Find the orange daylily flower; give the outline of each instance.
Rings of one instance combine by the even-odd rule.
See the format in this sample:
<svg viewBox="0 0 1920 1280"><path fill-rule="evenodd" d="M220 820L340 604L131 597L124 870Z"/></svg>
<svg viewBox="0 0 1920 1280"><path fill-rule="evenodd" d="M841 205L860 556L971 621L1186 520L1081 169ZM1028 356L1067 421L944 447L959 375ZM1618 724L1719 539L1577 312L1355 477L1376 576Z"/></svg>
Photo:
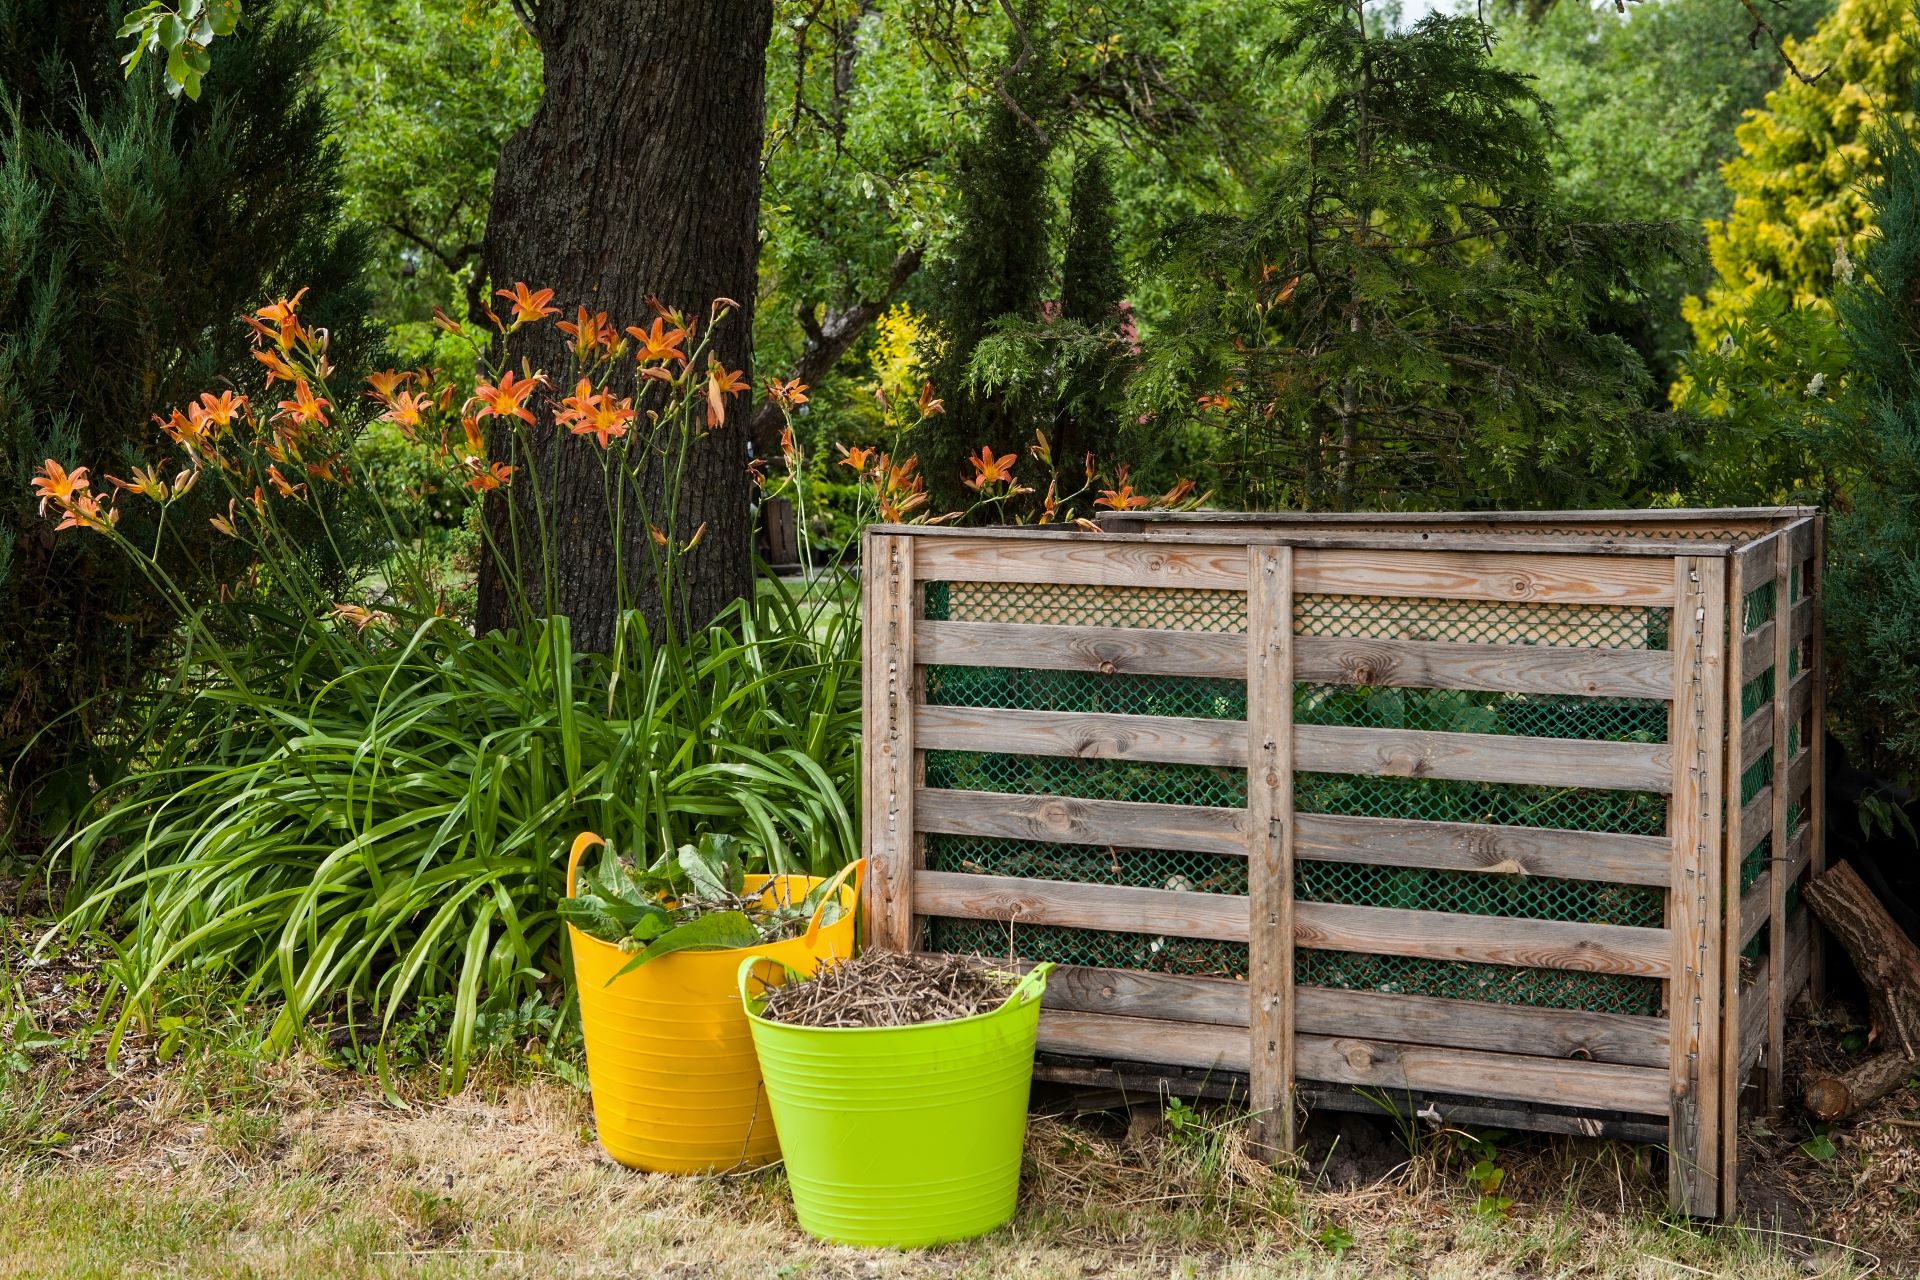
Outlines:
<svg viewBox="0 0 1920 1280"><path fill-rule="evenodd" d="M267 469L268 477L275 491L282 496L297 498L303 496L307 487L304 483L296 485L288 482L273 463Z"/></svg>
<svg viewBox="0 0 1920 1280"><path fill-rule="evenodd" d="M656 318L649 329L630 326L624 331L638 343L635 353L636 361L644 363L674 359L685 361L686 357L682 347L688 336L686 329L678 326L668 329L664 319Z"/></svg>
<svg viewBox="0 0 1920 1280"><path fill-rule="evenodd" d="M921 416L928 417L944 413L944 404L942 400L934 397L930 381L923 381L923 385L918 398L918 408Z"/></svg>
<svg viewBox="0 0 1920 1280"><path fill-rule="evenodd" d="M649 523L649 530L650 537L656 546L664 547L668 545L667 535L656 525Z"/></svg>
<svg viewBox="0 0 1920 1280"><path fill-rule="evenodd" d="M850 448L842 444L836 446L842 455L838 464L852 468L857 472L864 473L875 452L872 447L860 447Z"/></svg>
<svg viewBox="0 0 1920 1280"><path fill-rule="evenodd" d="M612 348L616 335L605 311L590 317L583 306L579 306L575 322L564 321L556 323L556 328L573 339L573 349L576 357L583 358L598 347Z"/></svg>
<svg viewBox="0 0 1920 1280"><path fill-rule="evenodd" d="M366 380L371 388L369 396L383 403L391 403L395 394L413 375L405 371L385 370L368 375Z"/></svg>
<svg viewBox="0 0 1920 1280"><path fill-rule="evenodd" d="M132 470L132 481L124 480L110 474L106 477L118 490L138 493L154 501L163 503L167 501L170 495L166 482L158 475L148 468L137 466Z"/></svg>
<svg viewBox="0 0 1920 1280"><path fill-rule="evenodd" d="M469 453L475 460L483 458L486 452L486 440L476 417L462 417L462 427Z"/></svg>
<svg viewBox="0 0 1920 1280"><path fill-rule="evenodd" d="M516 281L513 289L501 289L496 291L496 296L509 300L513 305L514 314L510 330L558 313L558 308L549 305L554 295L554 289L531 290L524 282Z"/></svg>
<svg viewBox="0 0 1920 1280"><path fill-rule="evenodd" d="M535 422L535 416L525 403L535 388L545 382L544 375L537 374L529 378L520 378L509 369L501 378L497 386L483 382L476 384L474 397L468 402L469 406L477 403L482 406L476 416L481 419L497 416L512 416L520 418L530 424Z"/></svg>
<svg viewBox="0 0 1920 1280"><path fill-rule="evenodd" d="M331 407L331 402L325 398L316 396L311 386L302 378L295 383L293 399L279 401L279 407L282 411L282 416L296 426L303 427L312 425L327 426L326 409Z"/></svg>
<svg viewBox="0 0 1920 1280"><path fill-rule="evenodd" d="M1152 506L1152 499L1146 495L1134 494L1128 475L1128 468L1122 465L1117 476L1118 488L1103 490L1101 496L1095 499L1094 505L1120 511L1142 508Z"/></svg>
<svg viewBox="0 0 1920 1280"><path fill-rule="evenodd" d="M308 289L304 286L290 298L282 298L254 313L255 317L263 322L282 326L295 319L297 308Z"/></svg>
<svg viewBox="0 0 1920 1280"><path fill-rule="evenodd" d="M749 389L744 373L727 371L716 358L709 356L707 387L707 424L709 429L716 429L724 423L725 416L724 396Z"/></svg>
<svg viewBox="0 0 1920 1280"><path fill-rule="evenodd" d="M187 411L189 418L203 425L208 421L221 431L229 429L233 422L247 407L246 397L230 391L217 396L204 391L196 404L189 406Z"/></svg>
<svg viewBox="0 0 1920 1280"><path fill-rule="evenodd" d="M988 446L982 444L978 457L970 456L967 460L974 469L974 477L963 482L969 489L977 492L990 485L1004 481L1011 484L1013 480L1012 466L1017 460L1017 455L1011 454L995 457Z"/></svg>
<svg viewBox="0 0 1920 1280"><path fill-rule="evenodd" d="M382 420L396 424L410 439L414 430L422 425L424 412L432 408L432 398L409 391L403 391L389 401L389 410L380 416Z"/></svg>
<svg viewBox="0 0 1920 1280"><path fill-rule="evenodd" d="M797 379L793 379L783 382L776 378L768 378L766 385L769 398L777 404L790 409L808 403L808 387Z"/></svg>
<svg viewBox="0 0 1920 1280"><path fill-rule="evenodd" d="M474 459L469 463L474 472L468 483L469 487L479 491L488 491L502 488L509 484L515 468L496 461L489 466L482 464L479 459Z"/></svg>
<svg viewBox="0 0 1920 1280"><path fill-rule="evenodd" d="M252 352L253 357L265 365L268 371L268 387L276 380L281 380L292 383L300 380L302 375L295 369L279 354L271 350L257 349Z"/></svg>
<svg viewBox="0 0 1920 1280"><path fill-rule="evenodd" d="M394 616L384 611L371 610L362 606L343 603L336 603L329 611L329 617L346 622L353 626L357 632L364 632L370 625L392 626L395 622Z"/></svg>
<svg viewBox="0 0 1920 1280"><path fill-rule="evenodd" d="M565 398L555 416L556 423L566 428L575 436L594 435L604 450L612 439L624 436L638 416L631 399L617 399L609 392L594 393L591 380L583 377L579 380L574 394Z"/></svg>
<svg viewBox="0 0 1920 1280"><path fill-rule="evenodd" d="M64 508L71 506L78 496L90 488L86 467L79 467L68 473L55 459L48 458L42 465L40 472L33 480L33 488L40 498L39 513L45 516L49 502Z"/></svg>
<svg viewBox="0 0 1920 1280"><path fill-rule="evenodd" d="M63 518L56 526L56 532L71 528L90 529L103 532L118 524L119 516L117 506L103 509L97 499L90 493L83 492L76 495L71 504L63 507Z"/></svg>

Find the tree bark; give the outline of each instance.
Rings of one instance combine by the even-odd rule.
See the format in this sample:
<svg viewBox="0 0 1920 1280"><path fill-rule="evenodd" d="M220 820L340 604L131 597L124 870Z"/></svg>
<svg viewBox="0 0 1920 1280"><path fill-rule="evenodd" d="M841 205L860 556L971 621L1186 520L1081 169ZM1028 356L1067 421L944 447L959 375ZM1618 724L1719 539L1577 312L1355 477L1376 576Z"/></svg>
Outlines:
<svg viewBox="0 0 1920 1280"><path fill-rule="evenodd" d="M1803 1097L1808 1111L1819 1120L1830 1121L1849 1116L1898 1088L1920 1071L1920 949L1894 922L1879 901L1848 863L1842 860L1807 885L1806 896L1813 911L1842 944L1867 986L1871 1013L1870 1040L1879 1050L1840 1076L1818 1079L1809 1084Z"/></svg>
<svg viewBox="0 0 1920 1280"><path fill-rule="evenodd" d="M750 370L767 45L772 21L772 0L544 0L528 9L542 51L545 91L535 117L504 146L494 185L482 259L492 290L520 281L556 290L555 305L607 313L618 326L651 322L650 297L706 321L710 302L723 296L739 304L713 334L715 354L729 370ZM604 650L612 643L615 607L615 565L598 445L556 430L545 411L529 435L532 466L489 500L486 516L496 545L513 555L508 503L518 505L522 535L517 559L527 602L535 616L552 606L571 617L576 648ZM686 586L674 614L698 625L752 590L750 486L745 470L748 403L733 401L725 428L704 438L691 452L676 532L684 540L704 523L707 533L684 561ZM564 339L550 324L529 325L506 340L508 361L560 376L568 367ZM646 575L648 530L629 505L623 560L628 567L629 597L658 626L666 611ZM510 626L518 616L511 577L489 555L481 565L479 620L482 629ZM554 538L546 576L535 527L533 472ZM662 479L655 469L641 483L648 506L658 508ZM634 392L630 362L612 385L621 395ZM492 456L507 456L498 439Z"/></svg>

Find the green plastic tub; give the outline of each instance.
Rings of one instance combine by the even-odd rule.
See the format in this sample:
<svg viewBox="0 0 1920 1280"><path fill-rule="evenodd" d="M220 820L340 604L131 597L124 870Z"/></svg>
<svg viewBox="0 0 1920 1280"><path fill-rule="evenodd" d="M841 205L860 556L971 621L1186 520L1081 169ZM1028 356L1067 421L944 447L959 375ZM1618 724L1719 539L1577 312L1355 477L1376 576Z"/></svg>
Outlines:
<svg viewBox="0 0 1920 1280"><path fill-rule="evenodd" d="M740 967L740 985L800 1225L816 1238L849 1245L915 1247L969 1238L992 1230L1012 1218L1016 1205L1041 995L1051 964L1039 965L1022 979L999 1008L975 1017L899 1028L812 1028L769 1022L760 1016L765 978L784 976L766 959L749 959Z"/></svg>

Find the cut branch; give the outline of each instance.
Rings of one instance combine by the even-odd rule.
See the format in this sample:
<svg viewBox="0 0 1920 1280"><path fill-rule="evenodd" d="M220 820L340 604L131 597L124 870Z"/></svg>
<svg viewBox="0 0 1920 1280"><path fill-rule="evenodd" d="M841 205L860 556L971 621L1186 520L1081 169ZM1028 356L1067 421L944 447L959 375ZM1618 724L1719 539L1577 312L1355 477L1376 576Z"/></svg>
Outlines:
<svg viewBox="0 0 1920 1280"><path fill-rule="evenodd" d="M1879 1050L1842 1075L1814 1080L1805 1089L1805 1107L1816 1118L1827 1122L1849 1116L1898 1088L1920 1070L1920 949L1900 928L1850 865L1843 860L1809 883L1805 894L1815 914L1842 944L1867 987L1871 1012L1870 1042Z"/></svg>

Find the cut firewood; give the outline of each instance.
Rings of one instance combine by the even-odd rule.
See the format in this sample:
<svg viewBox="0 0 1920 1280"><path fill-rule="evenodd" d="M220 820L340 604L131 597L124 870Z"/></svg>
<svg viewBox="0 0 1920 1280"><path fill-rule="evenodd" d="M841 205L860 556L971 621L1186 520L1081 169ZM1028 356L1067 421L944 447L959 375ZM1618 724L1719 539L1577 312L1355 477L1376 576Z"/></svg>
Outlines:
<svg viewBox="0 0 1920 1280"><path fill-rule="evenodd" d="M1808 884L1806 895L1814 913L1840 943L1854 963L1868 991L1872 1022L1869 1039L1877 1051L1843 1074L1809 1082L1804 1097L1806 1109L1820 1121L1844 1119L1904 1085L1920 1071L1920 948L1898 927L1876 897L1846 861L1840 861Z"/></svg>

